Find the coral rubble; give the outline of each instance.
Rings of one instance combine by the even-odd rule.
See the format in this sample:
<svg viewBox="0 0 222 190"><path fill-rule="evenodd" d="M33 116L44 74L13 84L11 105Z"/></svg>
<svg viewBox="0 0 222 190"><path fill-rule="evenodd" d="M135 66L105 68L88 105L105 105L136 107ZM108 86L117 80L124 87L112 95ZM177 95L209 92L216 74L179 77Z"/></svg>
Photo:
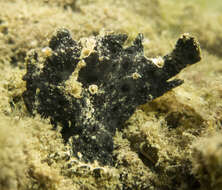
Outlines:
<svg viewBox="0 0 222 190"><path fill-rule="evenodd" d="M102 164L113 164L113 159L112 155L113 147L113 136L116 130L122 130L125 121L134 113L137 106L152 100L162 95L166 92L184 83L180 79L168 80L187 66L198 62L201 58L199 44L193 37L188 34L182 35L177 42L173 51L169 54L161 58L155 59L149 59L144 56L142 41L144 36L140 33L131 46L124 48L123 45L127 39L127 35L121 34L116 35L112 34L100 35L94 37L82 39L78 43L72 39L68 30L64 29L59 29L49 42L49 47L45 48L40 52L36 50L30 52L27 58L27 72L23 78L26 82L26 90L23 94L24 101L28 110L31 114L39 113L43 118L50 118L51 122L56 127L58 123L62 125L62 134L64 139L72 143L73 151L75 156L81 154L84 161L98 161Z"/></svg>

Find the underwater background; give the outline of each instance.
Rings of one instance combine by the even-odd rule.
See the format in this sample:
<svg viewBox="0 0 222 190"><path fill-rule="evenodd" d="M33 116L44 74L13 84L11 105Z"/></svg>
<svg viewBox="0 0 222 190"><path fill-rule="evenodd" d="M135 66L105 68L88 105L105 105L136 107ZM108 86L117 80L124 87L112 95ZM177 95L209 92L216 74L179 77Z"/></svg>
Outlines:
<svg viewBox="0 0 222 190"><path fill-rule="evenodd" d="M0 0L0 190L7 190L79 190L113 189L128 190L134 189L145 190L222 190L222 13L222 1L218 0L167 0L47 0L10 0L6 1ZM144 35L143 45L145 55L150 58L157 58L171 52L178 38L184 33L188 33L196 38L200 44L202 58L200 62L186 68L174 78L184 79L183 84L151 102L139 106L134 113L126 123L124 129L115 133L113 157L115 157L115 165L102 165L97 161L85 163L80 152L73 153L69 143L65 143L60 132L62 127L60 126L55 130L48 119L41 118L38 114L31 116L26 107L22 96L26 88L26 82L22 79L26 72L27 56L33 49L40 51L45 48L58 28L67 28L75 41L106 33L127 34L128 38L125 45L132 44L139 32Z"/></svg>

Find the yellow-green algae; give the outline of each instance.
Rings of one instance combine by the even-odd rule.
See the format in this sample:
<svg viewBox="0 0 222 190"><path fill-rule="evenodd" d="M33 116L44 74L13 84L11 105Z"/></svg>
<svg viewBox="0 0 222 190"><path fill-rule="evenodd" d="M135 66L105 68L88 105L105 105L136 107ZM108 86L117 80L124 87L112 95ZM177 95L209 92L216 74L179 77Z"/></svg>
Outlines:
<svg viewBox="0 0 222 190"><path fill-rule="evenodd" d="M159 189L164 188L175 189L176 181L181 183L177 189L188 189L188 181L181 171L189 171L199 181L201 190L209 189L218 190L222 188L221 134L222 120L222 19L222 4L220 0L202 0L190 1L141 0L137 1L129 0L41 0L37 1L27 0L0 1L0 90L1 94L0 99L0 190L29 189L120 189L126 186L130 189ZM25 55L28 51L34 48L42 49L47 46L50 37L56 28L65 27L71 31L74 39L78 40L82 37L89 37L102 31L112 31L116 33L127 33L129 37L128 43L139 33L143 33L145 37L144 44L146 56L153 57L166 54L172 47L178 37L181 33L188 32L196 36L201 44L203 57L201 62L186 69L180 75L186 82L179 87L150 103L139 107L127 123L128 125L123 132L118 132L115 137L116 149L114 153L117 158L116 167L101 167L98 163L88 164L81 162L81 154L78 159L72 158L74 163L70 169L66 161L69 154L67 148L63 143L60 133L52 130L48 120L43 120L38 117L32 118L27 112L21 96L26 87L21 77L24 73ZM100 171L101 178L95 177L96 171Z"/></svg>

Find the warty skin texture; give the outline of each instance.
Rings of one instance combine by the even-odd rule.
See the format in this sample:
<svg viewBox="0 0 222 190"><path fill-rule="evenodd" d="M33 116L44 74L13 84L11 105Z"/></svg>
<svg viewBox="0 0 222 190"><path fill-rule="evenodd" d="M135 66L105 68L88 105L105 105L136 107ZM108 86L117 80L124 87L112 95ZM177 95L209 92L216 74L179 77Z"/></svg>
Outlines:
<svg viewBox="0 0 222 190"><path fill-rule="evenodd" d="M68 30L62 28L52 37L49 43L49 47L52 51L40 66L39 54L35 51L32 51L27 58L27 72L22 79L26 81L26 90L23 94L24 101L29 112L34 115L37 111L43 118L50 118L52 124L56 126L59 122L62 126L62 133L64 140L71 142L74 156L80 152L84 161L89 162L98 161L102 164L114 164L112 155L113 147L113 136L117 130L121 130L124 126L124 124L134 112L137 107L162 95L166 92L182 84L182 80L177 79L169 81L169 79L177 74L185 67L200 61L200 50L198 42L192 36L185 34L179 38L173 51L162 58L163 66L155 65L152 60L144 56L142 41L144 36L140 33L130 47L123 48L123 44L127 39L127 35L123 34L114 35L110 34L93 37L95 43L92 50L86 56L82 56L84 48L82 44L73 40ZM85 65L78 71L78 76L76 80L81 84L81 97L76 98L73 94L66 91L66 83L72 76L79 62L84 62ZM93 92L91 87L96 87L97 91Z"/></svg>

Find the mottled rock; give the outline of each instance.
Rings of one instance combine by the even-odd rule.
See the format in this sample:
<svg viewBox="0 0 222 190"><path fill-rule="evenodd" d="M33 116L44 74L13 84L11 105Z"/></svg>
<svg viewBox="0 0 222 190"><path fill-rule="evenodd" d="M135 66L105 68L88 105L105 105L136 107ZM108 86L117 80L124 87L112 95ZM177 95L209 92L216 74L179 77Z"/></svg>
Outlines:
<svg viewBox="0 0 222 190"><path fill-rule="evenodd" d="M200 50L198 42L191 36L187 34L182 35L178 40L174 49L171 53L161 58L155 59L145 58L142 43L143 35L139 34L133 43L130 47L123 48L123 44L127 39L127 35L123 34L116 35L112 34L101 35L94 37L81 39L78 43L72 39L69 32L65 29L60 29L52 38L49 43L49 47L44 48L42 52L35 51L31 51L27 58L27 72L23 78L26 82L26 90L23 94L23 98L27 108L31 114L39 113L44 118L50 118L52 124L56 126L59 122L63 127L61 132L66 142L69 139L72 143L73 151L75 156L81 155L83 160L87 162L98 161L102 164L112 164L113 136L116 130L122 130L124 123L133 114L137 106L153 100L168 91L182 84L184 81L178 79L169 81L169 79L177 74L185 67L200 61Z"/></svg>

